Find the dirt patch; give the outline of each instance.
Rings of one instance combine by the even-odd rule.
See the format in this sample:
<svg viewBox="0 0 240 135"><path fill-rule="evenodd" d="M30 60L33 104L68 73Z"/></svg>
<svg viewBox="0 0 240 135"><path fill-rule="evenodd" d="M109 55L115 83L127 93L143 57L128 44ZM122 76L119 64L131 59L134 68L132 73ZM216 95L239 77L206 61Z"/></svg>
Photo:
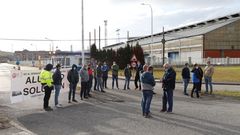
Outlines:
<svg viewBox="0 0 240 135"><path fill-rule="evenodd" d="M0 113L0 129L6 129L11 127L10 121L8 117L7 117L3 114Z"/></svg>

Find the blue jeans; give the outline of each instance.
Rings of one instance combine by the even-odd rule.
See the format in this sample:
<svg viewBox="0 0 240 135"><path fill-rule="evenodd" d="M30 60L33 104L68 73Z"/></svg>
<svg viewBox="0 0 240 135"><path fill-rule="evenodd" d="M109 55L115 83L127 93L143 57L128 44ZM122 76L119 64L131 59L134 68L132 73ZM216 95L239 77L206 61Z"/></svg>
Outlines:
<svg viewBox="0 0 240 135"><path fill-rule="evenodd" d="M183 79L184 89L184 94L187 94L187 89L190 79Z"/></svg>
<svg viewBox="0 0 240 135"><path fill-rule="evenodd" d="M153 95L153 91L151 90L143 90L143 95L141 105L142 109L142 113L145 114L149 114L150 110L150 107Z"/></svg>
<svg viewBox="0 0 240 135"><path fill-rule="evenodd" d="M163 95L162 100L163 103L161 104L163 104L162 109L164 111L172 112L173 108L173 90L169 90L171 89L163 91ZM167 107L167 103L168 105L168 110Z"/></svg>
<svg viewBox="0 0 240 135"><path fill-rule="evenodd" d="M97 90L99 91L103 91L102 81L102 77L97 77ZM100 88L100 89L99 90L99 88Z"/></svg>
<svg viewBox="0 0 240 135"><path fill-rule="evenodd" d="M60 92L60 88L61 90L62 85L54 85L55 89L55 105L59 104L58 103L58 99Z"/></svg>
<svg viewBox="0 0 240 135"><path fill-rule="evenodd" d="M130 77L125 77L125 83L124 88L125 90L127 85L127 89L131 89L129 87L130 81Z"/></svg>
<svg viewBox="0 0 240 135"><path fill-rule="evenodd" d="M209 77L205 76L204 79L205 79L206 93L208 93L208 84L210 87L210 93L212 93L212 77Z"/></svg>
<svg viewBox="0 0 240 135"><path fill-rule="evenodd" d="M117 88L119 88L118 85L118 76L116 75L112 75L112 88L114 88L114 82L116 79L116 84Z"/></svg>

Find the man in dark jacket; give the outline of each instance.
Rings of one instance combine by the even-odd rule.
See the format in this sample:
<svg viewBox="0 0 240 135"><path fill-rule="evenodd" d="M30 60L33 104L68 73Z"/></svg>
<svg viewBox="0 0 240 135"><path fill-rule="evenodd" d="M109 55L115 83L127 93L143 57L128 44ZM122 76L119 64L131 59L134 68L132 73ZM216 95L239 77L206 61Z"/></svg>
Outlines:
<svg viewBox="0 0 240 135"><path fill-rule="evenodd" d="M163 103L161 112L163 112L167 111L168 113L172 113L173 107L173 90L175 89L176 73L173 68L172 68L170 64L166 63L165 63L163 67L164 67L165 71L165 73L162 79L162 83L163 93L162 101ZM167 107L167 103L168 105L168 110Z"/></svg>
<svg viewBox="0 0 240 135"><path fill-rule="evenodd" d="M129 88L130 80L132 75L131 71L130 67L131 68L130 64L127 64L127 65L124 70L125 79L125 83L123 91L124 89L125 91L127 86L127 89L131 89Z"/></svg>
<svg viewBox="0 0 240 135"><path fill-rule="evenodd" d="M141 63L140 62L140 61L137 62L136 71L135 80L134 81L135 85L135 89L138 89L138 87L140 91L141 89L141 87L140 76L143 71L143 67ZM138 84L139 82L139 86Z"/></svg>
<svg viewBox="0 0 240 135"><path fill-rule="evenodd" d="M74 64L73 63L72 68L68 73L67 78L70 84L69 83L69 88L70 88L68 97L69 101L70 104L71 102L71 93L72 95L72 100L73 102L77 102L77 100L75 98L75 93L77 85L77 84L79 81L79 75L77 69L77 65Z"/></svg>
<svg viewBox="0 0 240 135"><path fill-rule="evenodd" d="M102 78L103 82L102 80L103 84L103 86L102 84L103 88L107 88L107 84L108 74L109 68L107 64L106 63L105 61L102 67L101 67L103 75L102 74Z"/></svg>
<svg viewBox="0 0 240 135"><path fill-rule="evenodd" d="M146 118L152 117L150 115L150 109L151 101L153 96L153 92L155 84L155 80L153 76L153 67L151 66L144 65L143 69L147 69L147 71L143 72L143 74L141 76L142 91L143 95L141 104L143 116Z"/></svg>
<svg viewBox="0 0 240 135"><path fill-rule="evenodd" d="M87 67L86 69L86 65L83 65L80 71L81 83L81 89L80 96L82 101L84 96L84 98L89 98L87 97L88 95L87 96L88 85L89 77Z"/></svg>
<svg viewBox="0 0 240 135"><path fill-rule="evenodd" d="M62 105L58 103L58 99L62 85L62 79L63 79L61 74L61 70L60 72L61 65L59 64L57 64L56 67L56 69L53 75L53 79L55 90L55 106L58 107L62 107Z"/></svg>
<svg viewBox="0 0 240 135"><path fill-rule="evenodd" d="M182 70L182 76L184 87L184 95L187 95L188 97L187 89L190 79L190 71L188 65L188 63L186 63L184 68Z"/></svg>
<svg viewBox="0 0 240 135"><path fill-rule="evenodd" d="M103 90L102 81L102 73L103 75L101 67L103 65L99 62L97 66L96 72L97 82L97 90L102 92L106 92Z"/></svg>

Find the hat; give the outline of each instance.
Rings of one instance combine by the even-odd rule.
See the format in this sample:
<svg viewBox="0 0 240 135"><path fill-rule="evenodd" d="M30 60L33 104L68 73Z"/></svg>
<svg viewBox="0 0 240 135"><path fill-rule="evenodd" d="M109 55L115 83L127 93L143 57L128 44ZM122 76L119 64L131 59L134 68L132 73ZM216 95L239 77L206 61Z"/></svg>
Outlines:
<svg viewBox="0 0 240 135"><path fill-rule="evenodd" d="M61 67L61 65L59 64L57 64L56 67L57 68Z"/></svg>

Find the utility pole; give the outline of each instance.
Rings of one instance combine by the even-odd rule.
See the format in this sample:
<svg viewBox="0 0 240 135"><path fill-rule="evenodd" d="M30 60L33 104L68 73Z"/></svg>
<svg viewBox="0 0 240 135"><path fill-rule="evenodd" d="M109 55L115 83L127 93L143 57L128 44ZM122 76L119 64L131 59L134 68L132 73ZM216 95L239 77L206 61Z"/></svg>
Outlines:
<svg viewBox="0 0 240 135"><path fill-rule="evenodd" d="M129 40L129 31L127 31L127 40Z"/></svg>
<svg viewBox="0 0 240 135"><path fill-rule="evenodd" d="M118 29L116 30L117 34L117 43L120 43L120 32L119 34L120 29Z"/></svg>
<svg viewBox="0 0 240 135"><path fill-rule="evenodd" d="M96 29L94 29L94 43L96 46Z"/></svg>
<svg viewBox="0 0 240 135"><path fill-rule="evenodd" d="M100 51L101 39L101 27L99 25L99 49Z"/></svg>
<svg viewBox="0 0 240 135"><path fill-rule="evenodd" d="M162 65L166 64L165 63L165 42L166 42L165 38L164 27L163 28L163 37L161 43L162 41Z"/></svg>
<svg viewBox="0 0 240 135"><path fill-rule="evenodd" d="M85 58L84 45L84 4L83 0L82 1L82 65L86 64L85 63Z"/></svg>
<svg viewBox="0 0 240 135"><path fill-rule="evenodd" d="M91 50L91 32L89 32L89 46Z"/></svg>
<svg viewBox="0 0 240 135"><path fill-rule="evenodd" d="M105 48L107 45L107 20L104 20L105 28Z"/></svg>

